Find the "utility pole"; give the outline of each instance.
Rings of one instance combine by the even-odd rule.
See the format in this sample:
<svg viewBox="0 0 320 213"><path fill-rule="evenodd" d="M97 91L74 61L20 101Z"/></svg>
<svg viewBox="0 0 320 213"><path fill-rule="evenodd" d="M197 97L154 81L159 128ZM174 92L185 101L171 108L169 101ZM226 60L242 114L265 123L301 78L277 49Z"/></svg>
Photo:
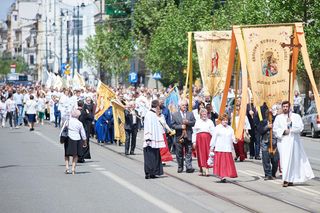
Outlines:
<svg viewBox="0 0 320 213"><path fill-rule="evenodd" d="M80 38L79 40L80 36L80 7L78 4L77 9L78 9L77 12L77 23L76 21L77 25L76 27L77 29L77 71L80 75L80 70L79 55L79 48Z"/></svg>
<svg viewBox="0 0 320 213"><path fill-rule="evenodd" d="M72 77L74 77L75 65L75 22L76 24L75 17L75 7L73 7L73 28L72 32L73 36L73 46L72 61L72 65L73 63L72 68Z"/></svg>
<svg viewBox="0 0 320 213"><path fill-rule="evenodd" d="M67 19L67 28L66 37L67 47L66 51L67 49L67 55L66 62L68 65L70 60L69 49L69 32L70 24L68 18L68 11L66 12L67 16L66 15Z"/></svg>
<svg viewBox="0 0 320 213"><path fill-rule="evenodd" d="M63 43L62 45L63 37L63 19L62 21L63 13L61 8L61 10L60 13L61 11L60 18L61 18L60 21L61 21L60 26L60 69L59 67L60 72L59 75L61 75L62 64L63 62L62 63L63 59Z"/></svg>
<svg viewBox="0 0 320 213"><path fill-rule="evenodd" d="M48 26L47 15L46 17L46 36L45 34L46 40L46 69L49 73L48 58L48 28L47 30Z"/></svg>

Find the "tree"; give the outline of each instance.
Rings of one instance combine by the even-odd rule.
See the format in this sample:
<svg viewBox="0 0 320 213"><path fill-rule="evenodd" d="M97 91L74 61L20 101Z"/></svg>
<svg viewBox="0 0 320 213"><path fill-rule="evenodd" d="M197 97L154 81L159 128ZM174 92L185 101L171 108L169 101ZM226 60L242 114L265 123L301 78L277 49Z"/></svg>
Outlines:
<svg viewBox="0 0 320 213"><path fill-rule="evenodd" d="M28 65L25 61L23 57L19 56L15 59L13 59L8 55L4 54L0 60L0 73L1 75L5 75L9 73L11 70L10 65L15 64L16 66L16 72L18 73L27 72L28 70Z"/></svg>
<svg viewBox="0 0 320 213"><path fill-rule="evenodd" d="M174 1L167 1L164 10L162 14L166 14L160 21L158 26L153 28L155 29L150 38L150 42L146 48L145 62L146 62L148 68L152 70L153 72L160 71L162 75L161 82L166 86L170 84L175 83L179 80L180 87L184 83L183 72L186 68L187 64L187 32L192 31L210 30L212 26L212 18L211 14L212 10L213 0L195 1L197 0L184 0L178 4ZM195 75L199 77L199 70L197 66L194 66ZM193 57L194 61L196 61L196 57Z"/></svg>

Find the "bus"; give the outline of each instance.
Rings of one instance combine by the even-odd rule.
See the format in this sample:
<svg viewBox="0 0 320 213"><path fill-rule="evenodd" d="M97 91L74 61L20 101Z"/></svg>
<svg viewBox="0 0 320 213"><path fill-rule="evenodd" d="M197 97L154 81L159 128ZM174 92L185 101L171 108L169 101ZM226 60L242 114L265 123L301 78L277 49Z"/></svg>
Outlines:
<svg viewBox="0 0 320 213"><path fill-rule="evenodd" d="M30 86L33 84L33 77L30 75L23 74L19 73L9 73L11 74L7 74L5 82L7 84L17 85Z"/></svg>

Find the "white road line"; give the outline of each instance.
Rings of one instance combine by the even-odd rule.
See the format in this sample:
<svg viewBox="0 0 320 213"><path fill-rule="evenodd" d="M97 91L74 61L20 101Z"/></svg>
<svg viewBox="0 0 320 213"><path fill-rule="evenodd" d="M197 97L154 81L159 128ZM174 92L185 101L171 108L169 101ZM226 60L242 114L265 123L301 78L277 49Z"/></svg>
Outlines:
<svg viewBox="0 0 320 213"><path fill-rule="evenodd" d="M36 131L33 132L33 133L41 137L54 145L59 148L61 149L65 148L63 146L63 144L60 144L59 140L58 137L56 141L51 139L52 138L50 138L46 136L40 132Z"/></svg>
<svg viewBox="0 0 320 213"><path fill-rule="evenodd" d="M108 171L102 171L101 173L106 176L110 178L114 181L125 187L142 198L156 206L163 210L163 211L173 213L178 213L182 212L175 208L160 200L148 193L135 186L116 175Z"/></svg>
<svg viewBox="0 0 320 213"><path fill-rule="evenodd" d="M103 171L107 169L102 168L98 168L100 167L96 168L95 169L95 170L99 171Z"/></svg>
<svg viewBox="0 0 320 213"><path fill-rule="evenodd" d="M99 165L93 164L88 166L95 167L99 167Z"/></svg>
<svg viewBox="0 0 320 213"><path fill-rule="evenodd" d="M292 187L289 187L289 189L291 189L301 192L314 196L320 195L320 192L318 192L314 190L307 188L303 186L296 186ZM282 180L276 179L278 180L270 180L266 182L270 182L278 185L282 185ZM254 171L248 170L245 171L249 174L251 174L249 173L257 175L262 176L262 174L260 174Z"/></svg>

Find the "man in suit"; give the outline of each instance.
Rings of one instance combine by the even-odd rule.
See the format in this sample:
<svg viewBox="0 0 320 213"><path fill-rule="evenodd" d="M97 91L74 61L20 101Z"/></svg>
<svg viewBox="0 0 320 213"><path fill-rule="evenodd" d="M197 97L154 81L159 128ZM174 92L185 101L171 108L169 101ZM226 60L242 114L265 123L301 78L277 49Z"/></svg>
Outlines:
<svg viewBox="0 0 320 213"><path fill-rule="evenodd" d="M172 115L172 126L176 131L176 156L178 164L178 173L181 173L183 171L184 163L184 155L183 148L185 148L185 154L186 172L188 173L192 173L194 172L194 168L192 166L192 128L195 124L195 118L192 112L188 112L187 110L188 104L187 100L182 100L180 104L180 109Z"/></svg>
<svg viewBox="0 0 320 213"><path fill-rule="evenodd" d="M139 119L137 110L135 110L135 104L132 100L128 105L128 107L125 111L125 125L124 125L126 137L125 146L125 154L128 155L129 153L129 148L131 143L130 154L130 155L134 155L134 151L136 146L136 139L139 126L137 125L140 123L140 119Z"/></svg>

